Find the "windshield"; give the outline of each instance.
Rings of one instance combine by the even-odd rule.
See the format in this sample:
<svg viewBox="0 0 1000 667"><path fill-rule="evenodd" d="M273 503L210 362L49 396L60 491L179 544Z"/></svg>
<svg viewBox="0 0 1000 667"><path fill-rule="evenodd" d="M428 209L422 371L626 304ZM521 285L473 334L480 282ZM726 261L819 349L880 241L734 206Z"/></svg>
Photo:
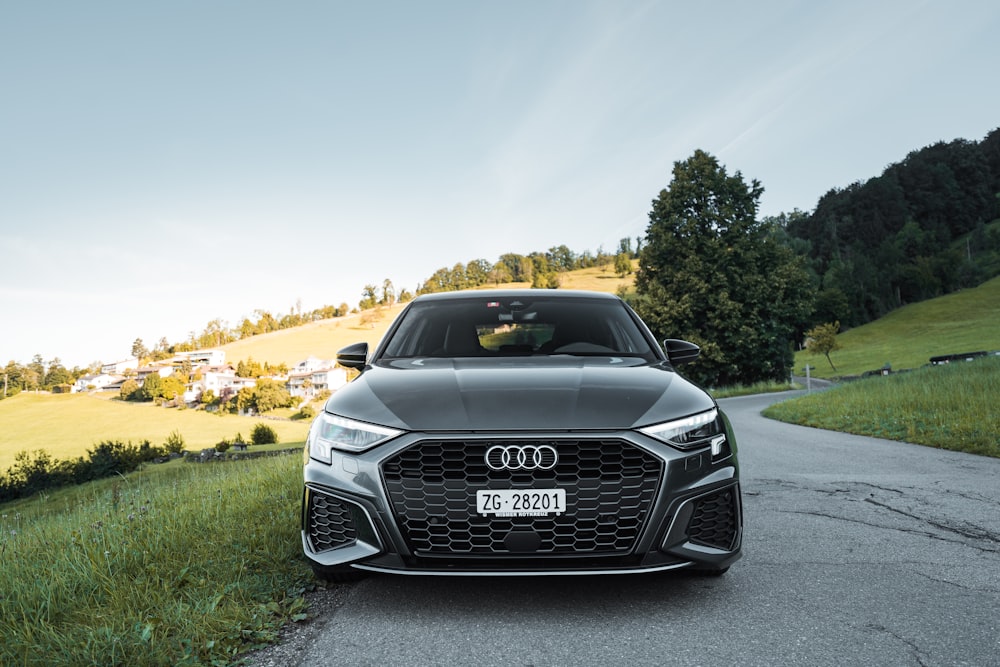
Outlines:
<svg viewBox="0 0 1000 667"><path fill-rule="evenodd" d="M594 356L637 356L653 362L657 356L623 303L618 300L578 298L549 298L532 296L495 297L418 301L411 305L388 343L382 356L386 358L563 355Z"/></svg>

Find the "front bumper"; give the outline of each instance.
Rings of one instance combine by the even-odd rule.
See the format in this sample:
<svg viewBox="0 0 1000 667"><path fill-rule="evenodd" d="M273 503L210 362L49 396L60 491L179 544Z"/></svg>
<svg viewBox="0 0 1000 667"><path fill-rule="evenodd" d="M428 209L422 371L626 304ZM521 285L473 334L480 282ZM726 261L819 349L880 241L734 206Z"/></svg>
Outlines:
<svg viewBox="0 0 1000 667"><path fill-rule="evenodd" d="M681 452L637 432L627 431L595 434L537 433L407 434L359 456L335 453L331 465L306 459L301 536L305 554L317 571L348 568L389 573L445 575L534 575L636 573L691 567L720 570L741 557L742 510L734 439L727 433L731 451L714 461L707 450ZM519 517L481 516L476 512L475 491L483 488L565 488L567 495L567 510L560 515ZM551 472L495 472L482 467L482 450L497 443L552 443L560 452L560 466Z"/></svg>

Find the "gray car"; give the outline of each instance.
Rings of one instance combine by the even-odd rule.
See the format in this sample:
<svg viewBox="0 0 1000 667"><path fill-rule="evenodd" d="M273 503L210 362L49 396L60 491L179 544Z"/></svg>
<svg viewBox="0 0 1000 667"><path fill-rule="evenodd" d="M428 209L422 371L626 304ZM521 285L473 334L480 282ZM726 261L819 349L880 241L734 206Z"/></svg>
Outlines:
<svg viewBox="0 0 1000 667"><path fill-rule="evenodd" d="M312 425L306 445L302 531L303 550L318 577L337 580L369 572L435 575L528 575L634 573L684 568L720 575L741 555L742 512L736 444L729 422L712 397L678 373L676 367L697 359L698 347L682 340L665 340L662 348L633 310L621 299L610 294L555 290L491 290L422 295L407 305L373 353L364 342L340 350L338 363L361 372L355 380L335 393Z"/></svg>

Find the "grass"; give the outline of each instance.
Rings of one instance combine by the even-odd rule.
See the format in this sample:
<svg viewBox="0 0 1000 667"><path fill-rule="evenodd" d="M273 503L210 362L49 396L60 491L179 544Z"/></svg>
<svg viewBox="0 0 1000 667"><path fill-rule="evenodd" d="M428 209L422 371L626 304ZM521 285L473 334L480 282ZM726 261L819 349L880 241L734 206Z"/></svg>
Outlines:
<svg viewBox="0 0 1000 667"><path fill-rule="evenodd" d="M764 411L765 416L792 423L901 441L995 457L1000 457L1000 372L1000 356L924 368L907 373L879 376L844 384L829 390L794 399L772 406Z"/></svg>
<svg viewBox="0 0 1000 667"><path fill-rule="evenodd" d="M196 410L157 407L152 404L129 403L88 394L72 394L60 395L21 393L0 402L0 422L4 425L0 432L0 472L6 471L13 463L17 452L44 449L54 458L62 460L83 456L100 441L117 440L138 444L147 439L154 445L162 445L170 433L176 430L184 437L186 449L194 451L213 446L224 438L231 440L239 432L248 442L254 425L263 421L274 429L281 443L305 440L310 420L294 421L264 420L260 417L221 416Z"/></svg>
<svg viewBox="0 0 1000 667"><path fill-rule="evenodd" d="M283 623L305 619L304 591L312 577L302 557L297 525L301 491L301 459L297 456L280 456L257 461L198 465L179 462L154 467L123 478L102 481L2 506L0 513L0 665L182 665L229 664L245 651L275 640Z"/></svg>
<svg viewBox="0 0 1000 667"><path fill-rule="evenodd" d="M830 353L836 372L831 367L825 357L802 351L796 354L795 368L797 374L802 374L807 363L813 367L812 376L826 378L859 375L865 371L879 369L888 363L895 369L914 369L928 364L931 357L943 354L998 350L1000 343L1000 276L977 287L919 303L905 306L872 323L844 332L837 337L842 349Z"/></svg>

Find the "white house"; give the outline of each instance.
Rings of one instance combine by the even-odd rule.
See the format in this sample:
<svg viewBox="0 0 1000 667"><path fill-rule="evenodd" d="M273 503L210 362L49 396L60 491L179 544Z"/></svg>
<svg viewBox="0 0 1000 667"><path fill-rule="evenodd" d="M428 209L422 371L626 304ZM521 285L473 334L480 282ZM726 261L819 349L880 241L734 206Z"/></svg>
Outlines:
<svg viewBox="0 0 1000 667"><path fill-rule="evenodd" d="M192 403L197 402L202 394L207 391L212 391L217 397L222 395L223 391L230 387L234 393L245 387L254 387L257 379L238 377L231 367L225 366L217 370L200 371L200 379L188 383L183 398L186 403Z"/></svg>
<svg viewBox="0 0 1000 667"><path fill-rule="evenodd" d="M137 369L136 374L136 380L140 385L144 382L145 378L152 374L156 373L162 378L168 377L173 373L174 369L173 365L163 364L156 364L147 366Z"/></svg>
<svg viewBox="0 0 1000 667"><path fill-rule="evenodd" d="M310 398L325 390L335 391L347 383L347 373L345 369L330 366L306 371L298 371L302 364L296 367L296 371L289 374L287 385L290 395L303 398ZM325 362L331 364L334 362Z"/></svg>
<svg viewBox="0 0 1000 667"><path fill-rule="evenodd" d="M206 364L212 366L220 366L224 364L226 355L225 351L220 349L207 349L200 350L180 352L175 355L175 359L182 363L185 360L190 361L192 365Z"/></svg>
<svg viewBox="0 0 1000 667"><path fill-rule="evenodd" d="M102 373L101 374L81 376L73 386L72 391L75 393L95 390L99 391L104 389L120 380L119 376Z"/></svg>
<svg viewBox="0 0 1000 667"><path fill-rule="evenodd" d="M103 365L101 369L101 374L114 375L122 375L128 370L134 370L138 368L139 364L137 359L133 357L124 360Z"/></svg>

